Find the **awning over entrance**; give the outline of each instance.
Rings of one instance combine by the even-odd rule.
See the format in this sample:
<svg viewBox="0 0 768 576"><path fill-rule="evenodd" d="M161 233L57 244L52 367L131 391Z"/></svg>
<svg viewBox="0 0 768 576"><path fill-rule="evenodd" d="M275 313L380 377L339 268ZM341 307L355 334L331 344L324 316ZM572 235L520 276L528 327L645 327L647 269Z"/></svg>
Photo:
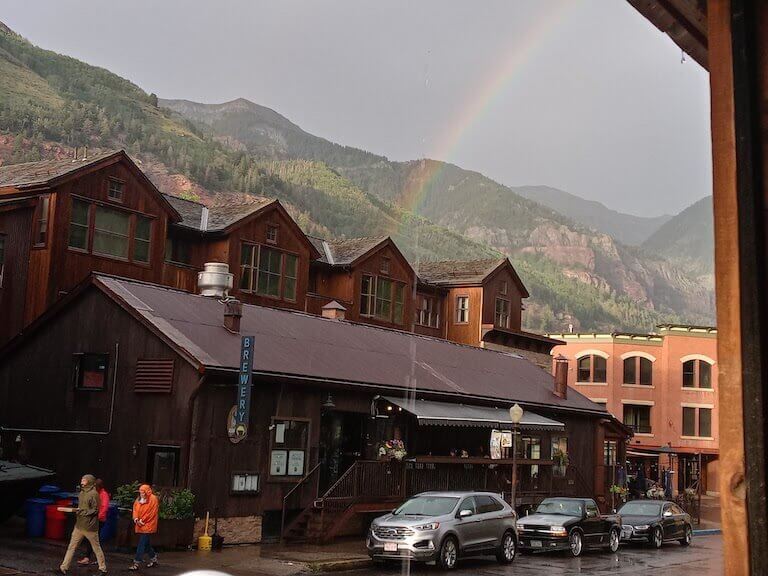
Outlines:
<svg viewBox="0 0 768 576"><path fill-rule="evenodd" d="M388 397L382 397L382 399L414 415L420 425L468 426L483 427L498 429L509 429L513 427L508 410L504 409L433 401ZM523 415L520 425L521 429L551 430L555 431L564 429L564 424L526 410Z"/></svg>

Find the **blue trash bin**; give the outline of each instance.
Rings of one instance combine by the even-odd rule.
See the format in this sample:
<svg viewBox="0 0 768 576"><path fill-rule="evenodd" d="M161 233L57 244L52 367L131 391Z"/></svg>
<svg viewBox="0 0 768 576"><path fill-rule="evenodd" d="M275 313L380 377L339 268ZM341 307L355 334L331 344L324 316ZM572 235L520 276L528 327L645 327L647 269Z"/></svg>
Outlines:
<svg viewBox="0 0 768 576"><path fill-rule="evenodd" d="M53 497L53 495L63 491L60 487L53 485L44 485L39 488L38 493L40 497L47 498Z"/></svg>
<svg viewBox="0 0 768 576"><path fill-rule="evenodd" d="M46 506L54 503L53 499L45 498L31 498L26 500L25 504L26 514L26 535L29 537L43 537L45 530Z"/></svg>
<svg viewBox="0 0 768 576"><path fill-rule="evenodd" d="M99 535L100 541L107 541L116 538L118 521L118 503L110 502L107 514L107 517L100 530Z"/></svg>

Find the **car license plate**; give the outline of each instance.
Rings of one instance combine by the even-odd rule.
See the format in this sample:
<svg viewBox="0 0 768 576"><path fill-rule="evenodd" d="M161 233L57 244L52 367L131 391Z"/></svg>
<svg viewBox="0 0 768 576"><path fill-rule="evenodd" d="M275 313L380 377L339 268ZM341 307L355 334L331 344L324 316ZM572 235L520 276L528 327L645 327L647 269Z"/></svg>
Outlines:
<svg viewBox="0 0 768 576"><path fill-rule="evenodd" d="M398 548L398 546L396 542L385 542L384 545L384 551L387 552L397 552Z"/></svg>
<svg viewBox="0 0 768 576"><path fill-rule="evenodd" d="M530 543L531 548L542 548L543 546L542 541L536 540L531 540Z"/></svg>

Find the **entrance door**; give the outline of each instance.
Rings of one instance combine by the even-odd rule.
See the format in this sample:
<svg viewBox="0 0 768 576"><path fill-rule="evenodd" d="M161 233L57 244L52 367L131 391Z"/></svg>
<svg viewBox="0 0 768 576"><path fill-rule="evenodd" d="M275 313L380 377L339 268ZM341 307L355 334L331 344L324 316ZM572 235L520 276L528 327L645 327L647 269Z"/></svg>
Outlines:
<svg viewBox="0 0 768 576"><path fill-rule="evenodd" d="M361 458L364 452L365 432L365 415L356 413L332 411L322 413L320 433L320 459L322 463L320 481L320 494L324 494L341 476L353 463Z"/></svg>

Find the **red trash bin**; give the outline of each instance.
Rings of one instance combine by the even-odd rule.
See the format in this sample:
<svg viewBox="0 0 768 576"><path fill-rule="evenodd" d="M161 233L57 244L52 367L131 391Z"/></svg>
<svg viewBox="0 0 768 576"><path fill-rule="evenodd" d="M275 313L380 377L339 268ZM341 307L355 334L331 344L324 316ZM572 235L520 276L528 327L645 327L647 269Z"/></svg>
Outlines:
<svg viewBox="0 0 768 576"><path fill-rule="evenodd" d="M52 504L46 507L45 539L60 540L62 541L66 539L65 526L66 514L58 510L58 507L62 504Z"/></svg>

